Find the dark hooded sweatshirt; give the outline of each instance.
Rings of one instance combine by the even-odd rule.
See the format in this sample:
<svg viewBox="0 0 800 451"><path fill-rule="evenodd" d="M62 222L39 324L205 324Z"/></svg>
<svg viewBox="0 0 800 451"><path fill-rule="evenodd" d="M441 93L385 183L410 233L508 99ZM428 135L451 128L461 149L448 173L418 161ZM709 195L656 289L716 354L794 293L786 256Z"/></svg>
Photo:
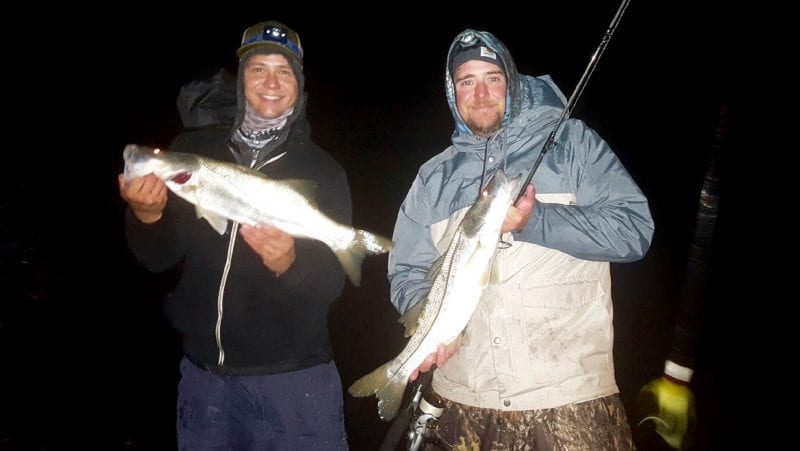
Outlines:
<svg viewBox="0 0 800 451"><path fill-rule="evenodd" d="M167 316L181 336L185 355L198 365L218 374L267 374L297 370L330 361L332 357L327 321L328 308L343 290L344 274L335 256L324 243L309 239L295 238L296 261L279 278L263 264L260 258L237 232L232 238L230 225L225 234L220 236L205 220L197 218L193 205L170 193L167 206L161 219L153 224L140 223L128 208L126 215L127 240L132 251L145 267L154 272L162 272L181 264L181 277L165 306ZM310 130L304 112L305 96L301 95L293 113L276 141L258 153L259 171L271 179L299 179L313 181L317 187L312 197L320 210L332 219L343 224L351 224L351 199L346 174L333 158L310 140ZM204 115L203 127L190 129L179 135L169 147L168 151L193 153L218 160L249 165L253 151L240 141L234 140L229 110L219 110L219 121ZM196 95L198 99L214 99L229 92L230 86L213 79L207 95L199 95L196 90L203 90L202 84L182 93L183 101L187 95ZM182 104L200 107L204 102L190 102ZM182 111L182 118L201 116L188 115Z"/></svg>

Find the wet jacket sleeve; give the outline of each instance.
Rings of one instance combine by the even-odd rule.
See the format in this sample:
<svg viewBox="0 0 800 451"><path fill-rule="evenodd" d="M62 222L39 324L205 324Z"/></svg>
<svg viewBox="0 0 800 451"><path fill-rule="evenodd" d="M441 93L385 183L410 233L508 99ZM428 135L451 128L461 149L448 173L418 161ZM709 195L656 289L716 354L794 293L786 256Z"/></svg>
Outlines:
<svg viewBox="0 0 800 451"><path fill-rule="evenodd" d="M125 228L127 242L130 250L142 265L150 271L159 273L170 269L178 264L182 259L184 255L176 225L178 212L174 206L176 199L169 193L168 202L161 219L151 224L145 224L138 220L128 206L125 212Z"/></svg>
<svg viewBox="0 0 800 451"><path fill-rule="evenodd" d="M400 313L403 313L422 299L430 291L431 281L426 276L429 269L439 255L432 241L430 229L431 220L429 207L425 197L425 186L421 179L418 175L402 204L398 214L393 234L394 247L388 256L388 278L390 282L390 294L392 303Z"/></svg>
<svg viewBox="0 0 800 451"><path fill-rule="evenodd" d="M143 223L136 218L128 205L126 209L125 216L126 237L129 248L142 265L147 269L153 272L159 273L170 269L177 265L185 257L185 247L182 241L183 236L179 232L182 215L194 215L194 208L177 197L172 192L168 192L167 204L160 220L150 224ZM188 151L181 147L182 135L178 135L169 146L169 151Z"/></svg>
<svg viewBox="0 0 800 451"><path fill-rule="evenodd" d="M528 225L521 233L515 234L515 239L530 242L561 251L575 257L593 261L628 262L641 259L646 253L651 243L654 226L646 198L607 143L596 133L579 120L566 121L559 143L563 143L566 172L565 176L570 178L576 197L576 205L566 205L537 202Z"/></svg>

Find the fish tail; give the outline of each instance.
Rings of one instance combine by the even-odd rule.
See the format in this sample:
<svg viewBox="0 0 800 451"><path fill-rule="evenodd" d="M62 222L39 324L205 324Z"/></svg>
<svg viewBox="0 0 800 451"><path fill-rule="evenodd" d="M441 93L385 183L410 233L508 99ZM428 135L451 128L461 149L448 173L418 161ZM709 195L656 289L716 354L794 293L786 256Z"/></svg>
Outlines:
<svg viewBox="0 0 800 451"><path fill-rule="evenodd" d="M388 252L393 247L394 243L390 240L363 230L357 230L355 236L351 245L346 249L335 251L336 256L348 277L355 286L360 285L361 275L361 265L364 259L368 255L374 255Z"/></svg>
<svg viewBox="0 0 800 451"><path fill-rule="evenodd" d="M387 362L354 382L348 389L348 392L355 397L366 397L377 393L380 388L388 384L389 384L388 369L390 362Z"/></svg>
<svg viewBox="0 0 800 451"><path fill-rule="evenodd" d="M391 240L376 234L374 234L364 230L356 230L356 235L355 240L358 245L364 249L364 253L373 255L382 254L388 252L393 248L394 244Z"/></svg>
<svg viewBox="0 0 800 451"><path fill-rule="evenodd" d="M393 362L389 362L379 367L356 381L349 387L348 392L355 397L364 397L374 394L378 399L378 413L382 420L389 421L395 417L400 408L407 383L407 378L403 378L399 381L389 377L389 365Z"/></svg>
<svg viewBox="0 0 800 451"><path fill-rule="evenodd" d="M365 253L356 253L350 248L336 251L334 251L346 275L355 286L359 286L361 278L361 264L365 256Z"/></svg>

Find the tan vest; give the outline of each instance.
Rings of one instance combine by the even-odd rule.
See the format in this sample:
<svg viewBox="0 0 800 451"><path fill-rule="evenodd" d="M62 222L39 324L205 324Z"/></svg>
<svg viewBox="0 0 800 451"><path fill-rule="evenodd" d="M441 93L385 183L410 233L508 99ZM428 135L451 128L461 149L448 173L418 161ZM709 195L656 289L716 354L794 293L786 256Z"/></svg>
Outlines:
<svg viewBox="0 0 800 451"><path fill-rule="evenodd" d="M446 398L468 405L501 410L528 410L550 408L606 396L618 392L614 376L611 283L609 263L581 260L558 251L528 243L514 242L512 234L506 233L502 240L513 244L509 248L498 250L495 256L500 278L499 284L488 286L465 332L461 348L443 367L434 371L433 388ZM445 251L459 222L466 212L464 208L449 219L431 227L432 238L440 253ZM537 195L537 200L550 203L574 204L574 193Z"/></svg>

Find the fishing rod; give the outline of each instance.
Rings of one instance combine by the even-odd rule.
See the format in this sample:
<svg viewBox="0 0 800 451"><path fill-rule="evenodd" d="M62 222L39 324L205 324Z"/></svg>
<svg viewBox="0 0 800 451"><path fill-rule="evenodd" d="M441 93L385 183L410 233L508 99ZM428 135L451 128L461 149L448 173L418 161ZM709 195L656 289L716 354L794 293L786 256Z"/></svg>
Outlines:
<svg viewBox="0 0 800 451"><path fill-rule="evenodd" d="M551 148L555 146L555 136L563 122L569 117L584 89L609 41L613 35L620 21L631 0L623 0L618 9L604 35L602 40L591 57L589 62L555 125L547 138L522 187L517 199L518 200L525 194L526 188L532 181L534 175L545 155Z"/></svg>
<svg viewBox="0 0 800 451"><path fill-rule="evenodd" d="M701 323L700 312L703 299L712 292L713 286L714 241L718 215L720 191L723 179L719 168L728 146L729 130L734 108L725 100L721 107L706 171L700 192L693 236L689 246L685 269L676 305L670 350L664 363L663 373L643 386L639 392L636 402L637 429L633 430L636 437L649 441L654 432L673 449L683 449L693 443L698 421L695 397L689 385L694 371Z"/></svg>
<svg viewBox="0 0 800 451"><path fill-rule="evenodd" d="M407 444L407 451L416 451L429 433L429 425L439 417L428 415L420 412L420 408L429 404L424 398L432 380L432 374L436 367L435 363L429 371L419 374L409 402L405 409L395 418L378 450L381 451L394 451L405 436Z"/></svg>

